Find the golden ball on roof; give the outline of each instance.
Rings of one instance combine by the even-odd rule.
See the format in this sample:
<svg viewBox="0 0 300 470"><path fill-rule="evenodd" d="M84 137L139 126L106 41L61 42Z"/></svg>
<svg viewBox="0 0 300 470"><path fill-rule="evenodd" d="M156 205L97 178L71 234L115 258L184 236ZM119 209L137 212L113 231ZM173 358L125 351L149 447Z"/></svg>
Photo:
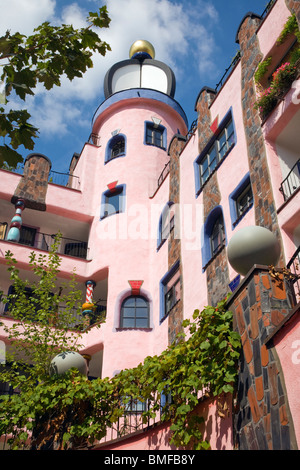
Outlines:
<svg viewBox="0 0 300 470"><path fill-rule="evenodd" d="M136 40L132 45L129 52L129 57L132 58L135 54L140 52L144 52L150 55L153 60L155 56L155 50L153 46L149 41L145 40Z"/></svg>

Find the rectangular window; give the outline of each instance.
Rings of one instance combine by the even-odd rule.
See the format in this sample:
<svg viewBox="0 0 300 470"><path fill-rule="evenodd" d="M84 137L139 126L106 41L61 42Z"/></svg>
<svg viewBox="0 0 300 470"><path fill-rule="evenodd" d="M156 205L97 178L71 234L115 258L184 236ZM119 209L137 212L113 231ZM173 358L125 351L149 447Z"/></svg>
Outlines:
<svg viewBox="0 0 300 470"><path fill-rule="evenodd" d="M233 230L239 222L253 205L253 195L249 171L239 183L237 187L234 190L229 196L229 204L232 226Z"/></svg>
<svg viewBox="0 0 300 470"><path fill-rule="evenodd" d="M200 189L205 183L216 168L219 163L223 160L235 143L234 127L232 118L230 118L224 126L218 136L213 139L213 143L202 157L198 159L200 182Z"/></svg>
<svg viewBox="0 0 300 470"><path fill-rule="evenodd" d="M246 210L253 204L253 197L251 185L250 183L241 194L237 197L236 202L236 210L237 218L241 217Z"/></svg>
<svg viewBox="0 0 300 470"><path fill-rule="evenodd" d="M166 128L163 126L159 125L155 125L155 124L150 122L146 122L145 125L145 143L149 145L153 145L164 149L166 148L166 141L165 143L166 135Z"/></svg>
<svg viewBox="0 0 300 470"><path fill-rule="evenodd" d="M102 195L101 207L100 220L108 216L119 213L124 212L125 208L125 185L121 185L116 187L115 189L106 191Z"/></svg>
<svg viewBox="0 0 300 470"><path fill-rule="evenodd" d="M181 297L180 275L179 262L177 262L166 275L161 281L160 286L161 306L161 310L160 314L161 322L165 318L180 299Z"/></svg>

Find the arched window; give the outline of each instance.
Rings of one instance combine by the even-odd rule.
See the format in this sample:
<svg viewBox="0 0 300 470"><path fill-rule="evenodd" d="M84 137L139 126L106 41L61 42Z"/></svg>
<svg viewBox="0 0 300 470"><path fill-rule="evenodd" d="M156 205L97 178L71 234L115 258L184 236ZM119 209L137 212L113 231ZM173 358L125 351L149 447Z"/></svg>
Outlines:
<svg viewBox="0 0 300 470"><path fill-rule="evenodd" d="M211 255L214 256L224 243L225 239L224 224L223 217L221 214L214 223L210 237Z"/></svg>
<svg viewBox="0 0 300 470"><path fill-rule="evenodd" d="M221 206L217 206L209 213L204 224L203 229L202 259L202 266L204 270L210 261L226 243L226 237L223 213Z"/></svg>
<svg viewBox="0 0 300 470"><path fill-rule="evenodd" d="M149 328L149 303L147 299L141 296L130 296L125 299L122 303L121 307L120 328Z"/></svg>
<svg viewBox="0 0 300 470"><path fill-rule="evenodd" d="M172 202L168 202L163 209L159 220L158 234L157 245L157 249L159 249L162 245L168 238L170 234L171 230L175 229L174 228L175 219L174 208L172 210L172 207L174 203Z"/></svg>
<svg viewBox="0 0 300 470"><path fill-rule="evenodd" d="M108 143L106 148L105 157L105 163L106 163L118 157L122 157L126 155L126 139L125 135L121 134L117 134L111 138Z"/></svg>

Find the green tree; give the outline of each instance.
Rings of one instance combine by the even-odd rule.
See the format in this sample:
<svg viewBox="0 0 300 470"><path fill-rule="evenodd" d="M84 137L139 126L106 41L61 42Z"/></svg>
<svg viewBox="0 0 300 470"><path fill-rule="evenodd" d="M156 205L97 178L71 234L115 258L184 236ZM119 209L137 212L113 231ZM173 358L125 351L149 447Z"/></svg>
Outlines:
<svg viewBox="0 0 300 470"><path fill-rule="evenodd" d="M54 85L60 86L60 80L63 74L70 80L83 76L87 69L93 67L92 56L94 52L99 53L104 56L110 48L109 44L101 40L97 33L92 30L92 26L103 28L108 28L110 21L106 6L102 6L96 13L90 12L87 19L88 25L84 28L74 29L72 25L51 26L49 22L45 22L34 30L34 34L28 36L18 33L12 34L8 31L0 39L0 59L5 61L0 78L5 84L5 90L0 101L7 103L7 98L13 90L21 100L25 101L28 95L34 95L34 90L39 82L49 91ZM9 167L15 167L24 160L17 150L21 144L28 150L34 150L34 139L38 137L38 128L34 127L29 121L31 117L26 109L6 111L4 107L0 107L0 136L10 141L0 146L0 168L5 161Z"/></svg>
<svg viewBox="0 0 300 470"><path fill-rule="evenodd" d="M10 383L14 388L18 388L22 391L31 390L38 383L42 383L48 379L51 360L60 352L69 350L78 351L81 347L80 341L83 333L84 319L80 314L81 310L82 292L78 289L74 272L72 278L57 288L57 277L61 260L56 252L60 241L60 235L58 235L48 254L31 253L29 263L35 278L35 282L30 282L21 278L17 266L17 262L10 251L6 252L6 258L11 281L13 285L13 292L2 296L2 301L8 304L10 323L2 322L2 327L6 334L9 346L6 355L6 362L12 367L3 369L0 373L0 381ZM74 324L74 318L76 318L76 330L72 328Z"/></svg>

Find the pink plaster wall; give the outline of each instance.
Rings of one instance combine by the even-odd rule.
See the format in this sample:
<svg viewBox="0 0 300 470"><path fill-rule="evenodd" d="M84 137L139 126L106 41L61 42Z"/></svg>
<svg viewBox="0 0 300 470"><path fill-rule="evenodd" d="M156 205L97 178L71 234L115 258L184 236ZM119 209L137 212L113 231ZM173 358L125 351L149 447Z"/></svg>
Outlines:
<svg viewBox="0 0 300 470"><path fill-rule="evenodd" d="M284 376L290 410L293 419L298 448L300 447L300 403L299 399L300 381L300 332L299 321L300 311L298 311L287 325L280 329L274 339L274 344L281 363Z"/></svg>
<svg viewBox="0 0 300 470"><path fill-rule="evenodd" d="M284 0L278 0L275 4L264 22L259 29L257 35L260 42L260 48L264 58L274 46L274 39L276 40L280 34L282 30L287 19L291 14L286 5ZM273 27L270 30L270 25Z"/></svg>
<svg viewBox="0 0 300 470"><path fill-rule="evenodd" d="M205 421L202 427L203 439L209 442L212 450L233 450L232 420L231 413L231 399L228 395L226 402L228 405L228 414L221 418L218 414L216 401L212 399L206 399L197 406L196 411L197 414L204 417ZM96 446L94 450L141 450L145 451L156 450L173 450L177 448L170 444L171 432L169 428L170 424L162 424L126 439L116 441L112 443L104 444L98 447Z"/></svg>

